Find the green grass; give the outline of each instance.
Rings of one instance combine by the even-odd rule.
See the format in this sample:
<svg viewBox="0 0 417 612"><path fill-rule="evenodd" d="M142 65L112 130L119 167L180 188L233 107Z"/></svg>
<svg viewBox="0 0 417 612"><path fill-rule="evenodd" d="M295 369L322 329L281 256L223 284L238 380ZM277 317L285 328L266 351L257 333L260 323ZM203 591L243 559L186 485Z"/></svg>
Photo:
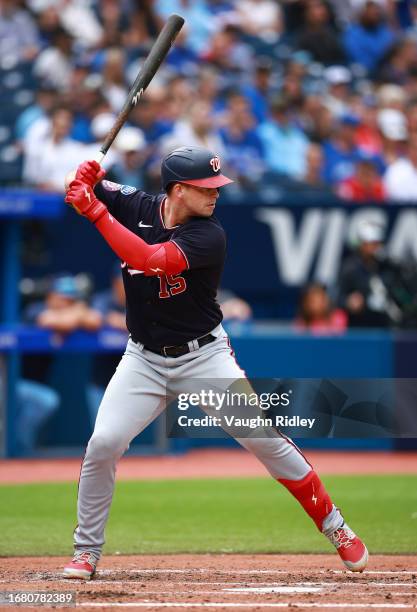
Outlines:
<svg viewBox="0 0 417 612"><path fill-rule="evenodd" d="M332 551L331 546L284 488L269 479L248 479L152 481L118 482L107 530L106 554L121 553L228 552L254 553L261 552L311 553ZM334 500L342 509L349 523L365 540L372 553L417 553L417 476L385 475L380 476L336 476L323 479ZM77 487L75 483L9 485L0 487L0 555L57 555L70 553L72 546L72 531L76 522L75 510Z"/></svg>

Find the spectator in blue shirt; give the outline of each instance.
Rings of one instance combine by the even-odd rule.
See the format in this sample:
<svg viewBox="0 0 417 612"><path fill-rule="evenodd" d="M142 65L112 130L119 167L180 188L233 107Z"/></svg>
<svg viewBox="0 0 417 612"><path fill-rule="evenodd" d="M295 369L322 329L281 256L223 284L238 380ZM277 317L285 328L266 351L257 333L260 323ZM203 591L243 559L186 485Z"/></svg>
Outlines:
<svg viewBox="0 0 417 612"><path fill-rule="evenodd" d="M145 184L144 167L148 153L144 136L142 132L139 128L130 126L124 126L118 135L114 143L114 149L118 154L115 162L110 168L106 176L107 179L119 184L128 185L134 185L140 189L145 189Z"/></svg>
<svg viewBox="0 0 417 612"><path fill-rule="evenodd" d="M263 146L265 160L269 170L287 175L292 178L297 179L304 175L306 167L306 157L309 141L306 135L297 125L293 120L291 114L291 109L286 99L282 97L278 97L273 100L270 109L271 115L271 119L260 125L257 131Z"/></svg>
<svg viewBox="0 0 417 612"><path fill-rule="evenodd" d="M357 15L357 19L348 26L344 34L344 45L347 57L351 63L355 63L364 67L369 74L377 69L379 63L395 42L395 34L391 27L386 23L383 8L380 1L376 0L360 0Z"/></svg>
<svg viewBox="0 0 417 612"><path fill-rule="evenodd" d="M23 140L34 123L40 119L47 119L48 115L53 109L57 102L58 97L57 90L47 82L42 82L36 92L36 99L34 103L26 108L19 116L15 125L15 133L18 140Z"/></svg>
<svg viewBox="0 0 417 612"><path fill-rule="evenodd" d="M26 355L23 360L22 368L23 378L18 381L16 389L17 403L16 432L17 452L22 455L30 455L35 451L40 431L52 415L58 410L60 402L59 394L49 385L49 370L53 359L48 355ZM44 300L31 304L24 313L24 322L62 334L69 333L77 329L96 330L101 324L101 314L90 309L84 300L76 278L68 275L60 275L54 279Z"/></svg>
<svg viewBox="0 0 417 612"><path fill-rule="evenodd" d="M184 28L179 34L166 59L166 65L175 73L181 74L189 77L194 76L198 76L199 70L199 57L196 51L195 51L187 45L186 35Z"/></svg>
<svg viewBox="0 0 417 612"><path fill-rule="evenodd" d="M161 116L163 107L166 101L166 97L164 91L159 88L155 91L147 91L145 95L141 98L129 117L129 121L135 126L140 128L144 135L147 144L154 144L163 136L172 130L173 126L170 121Z"/></svg>
<svg viewBox="0 0 417 612"><path fill-rule="evenodd" d="M356 143L356 130L360 123L359 119L356 115L345 114L340 117L335 126L334 133L331 139L324 143L324 178L327 183L334 184L349 178L354 174L355 169L355 165L359 158L359 149Z"/></svg>
<svg viewBox="0 0 417 612"><path fill-rule="evenodd" d="M174 13L179 14L184 17L186 25L186 43L189 48L196 53L200 53L206 46L214 29L214 23L206 0L156 0L154 7L157 15L166 21L169 16Z"/></svg>
<svg viewBox="0 0 417 612"><path fill-rule="evenodd" d="M249 107L248 100L242 95L236 92L229 95L228 101L227 118L227 124L220 130L220 134L224 142L228 166L242 184L248 185L250 182L259 180L265 170L265 165L263 157L263 149L261 140L255 128L255 119Z"/></svg>
<svg viewBox="0 0 417 612"><path fill-rule="evenodd" d="M242 86L242 92L249 101L251 105L251 109L258 123L266 120L268 113L268 98L271 94L272 88L273 87L271 75L272 75L272 60L266 56L258 59L255 69L253 81Z"/></svg>

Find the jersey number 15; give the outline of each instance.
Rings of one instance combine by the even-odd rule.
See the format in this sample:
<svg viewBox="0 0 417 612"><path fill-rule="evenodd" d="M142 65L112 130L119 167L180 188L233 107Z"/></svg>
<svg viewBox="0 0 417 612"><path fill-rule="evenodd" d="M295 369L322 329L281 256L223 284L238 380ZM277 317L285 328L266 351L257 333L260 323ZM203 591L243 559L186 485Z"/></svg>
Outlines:
<svg viewBox="0 0 417 612"><path fill-rule="evenodd" d="M169 298L185 291L186 289L186 282L184 278L179 274L175 275L171 275L159 274L158 276L160 283L159 298L164 299Z"/></svg>

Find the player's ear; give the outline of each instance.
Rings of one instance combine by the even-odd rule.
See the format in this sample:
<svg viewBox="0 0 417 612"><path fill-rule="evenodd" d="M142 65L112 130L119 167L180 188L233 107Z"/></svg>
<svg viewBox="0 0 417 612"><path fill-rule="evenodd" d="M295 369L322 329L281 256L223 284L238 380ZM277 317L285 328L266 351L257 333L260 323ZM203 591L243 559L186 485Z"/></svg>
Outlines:
<svg viewBox="0 0 417 612"><path fill-rule="evenodd" d="M179 183L175 183L173 187L174 194L181 199L184 195L185 190L183 184Z"/></svg>

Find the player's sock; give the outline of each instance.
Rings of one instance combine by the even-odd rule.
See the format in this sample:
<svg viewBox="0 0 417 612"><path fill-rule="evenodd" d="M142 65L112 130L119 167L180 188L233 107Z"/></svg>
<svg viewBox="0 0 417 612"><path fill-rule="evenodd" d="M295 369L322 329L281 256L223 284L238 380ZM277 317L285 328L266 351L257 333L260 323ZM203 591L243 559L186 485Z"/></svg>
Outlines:
<svg viewBox="0 0 417 612"><path fill-rule="evenodd" d="M333 505L333 507L331 511L324 520L322 524L322 532L327 536L333 534L336 530L345 525L344 519L340 511L337 507Z"/></svg>
<svg viewBox="0 0 417 612"><path fill-rule="evenodd" d="M324 529L328 531L330 526L336 529L343 524L343 518L338 510L333 504L329 495L320 479L313 469L303 479L299 480L278 479L280 483L284 485L302 506L307 513L313 520L320 531Z"/></svg>

